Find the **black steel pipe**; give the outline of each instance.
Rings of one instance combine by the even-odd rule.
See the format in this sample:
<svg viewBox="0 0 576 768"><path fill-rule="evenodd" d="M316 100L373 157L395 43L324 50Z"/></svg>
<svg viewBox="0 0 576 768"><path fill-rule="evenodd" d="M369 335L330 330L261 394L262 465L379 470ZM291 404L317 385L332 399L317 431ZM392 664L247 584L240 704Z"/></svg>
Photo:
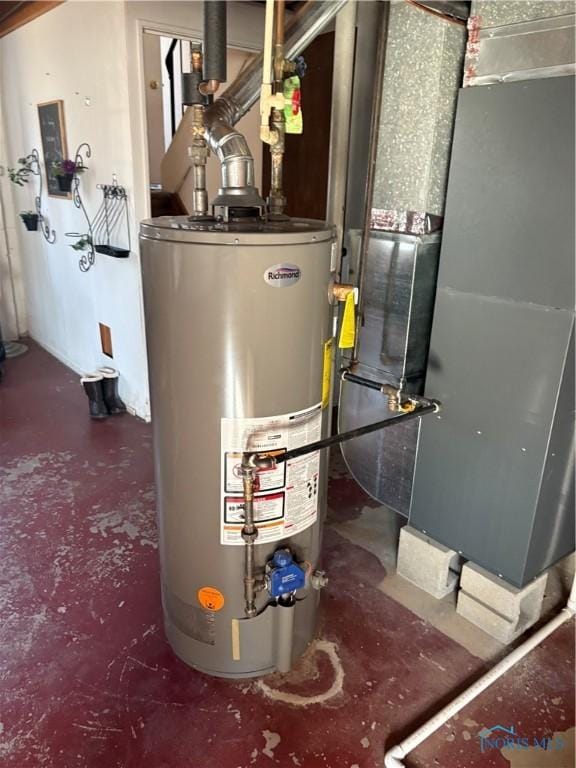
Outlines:
<svg viewBox="0 0 576 768"><path fill-rule="evenodd" d="M275 464L282 463L295 458L348 441L348 440L368 434L386 428L410 421L429 413L437 412L440 408L440 402L431 400L426 404L417 406L414 411L400 414L396 416L342 433L293 449L275 457Z"/></svg>
<svg viewBox="0 0 576 768"><path fill-rule="evenodd" d="M385 384L368 379L349 372L347 369L342 374L342 379L368 388L388 393L388 390L397 391L392 385Z"/></svg>
<svg viewBox="0 0 576 768"><path fill-rule="evenodd" d="M203 74L205 81L215 80L222 84L227 78L227 40L226 17L226 3L222 0L205 0L203 7L204 34L203 43Z"/></svg>

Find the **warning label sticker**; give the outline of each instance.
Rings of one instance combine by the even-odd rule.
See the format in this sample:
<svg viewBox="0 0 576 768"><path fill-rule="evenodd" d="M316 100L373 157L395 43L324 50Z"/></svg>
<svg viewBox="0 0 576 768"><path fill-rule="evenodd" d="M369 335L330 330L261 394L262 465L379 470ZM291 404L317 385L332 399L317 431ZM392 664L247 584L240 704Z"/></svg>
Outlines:
<svg viewBox="0 0 576 768"><path fill-rule="evenodd" d="M243 545L241 534L244 518L244 508L241 479L239 473L242 451L252 451L272 455L278 455L286 451L321 439L322 403L312 408L297 412L273 417L250 419L221 419L222 474L221 497L221 543L229 545ZM254 500L254 515L258 532L257 543L273 542L305 530L316 521L318 512L318 496L320 453L315 452L278 465L275 469L258 472L258 486Z"/></svg>
<svg viewBox="0 0 576 768"><path fill-rule="evenodd" d="M211 587L203 587L197 592L198 599L203 608L212 611L218 611L222 609L225 601L222 593L218 589Z"/></svg>

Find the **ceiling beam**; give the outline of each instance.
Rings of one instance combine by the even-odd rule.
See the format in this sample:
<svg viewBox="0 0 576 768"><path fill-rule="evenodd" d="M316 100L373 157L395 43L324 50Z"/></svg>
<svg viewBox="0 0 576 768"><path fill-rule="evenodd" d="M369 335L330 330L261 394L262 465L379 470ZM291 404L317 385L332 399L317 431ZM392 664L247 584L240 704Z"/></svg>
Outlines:
<svg viewBox="0 0 576 768"><path fill-rule="evenodd" d="M36 1L14 3L14 10L0 19L0 38L6 35L56 7L64 2L64 0L34 0Z"/></svg>

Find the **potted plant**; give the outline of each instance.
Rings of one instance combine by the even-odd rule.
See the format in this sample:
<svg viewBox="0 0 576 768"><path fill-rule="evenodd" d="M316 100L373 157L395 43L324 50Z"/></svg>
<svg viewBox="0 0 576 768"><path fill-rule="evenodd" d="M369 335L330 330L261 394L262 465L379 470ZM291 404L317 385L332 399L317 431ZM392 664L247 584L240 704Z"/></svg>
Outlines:
<svg viewBox="0 0 576 768"><path fill-rule="evenodd" d="M81 235L79 239L75 243L71 244L72 248L77 251L83 251L87 250L88 251L92 249L92 240L89 234L84 234L86 235Z"/></svg>
<svg viewBox="0 0 576 768"><path fill-rule="evenodd" d="M39 216L37 212L31 211L23 211L19 215L28 231L37 231L38 227L39 220Z"/></svg>
<svg viewBox="0 0 576 768"><path fill-rule="evenodd" d="M69 159L63 159L58 161L53 161L51 168L51 175L57 179L58 185L61 192L71 192L72 182L75 175L84 171L87 168L82 164Z"/></svg>
<svg viewBox="0 0 576 768"><path fill-rule="evenodd" d="M31 155L17 159L19 168L8 168L8 173L10 181L19 186L22 186L29 181L28 176L33 173L32 164L33 159Z"/></svg>

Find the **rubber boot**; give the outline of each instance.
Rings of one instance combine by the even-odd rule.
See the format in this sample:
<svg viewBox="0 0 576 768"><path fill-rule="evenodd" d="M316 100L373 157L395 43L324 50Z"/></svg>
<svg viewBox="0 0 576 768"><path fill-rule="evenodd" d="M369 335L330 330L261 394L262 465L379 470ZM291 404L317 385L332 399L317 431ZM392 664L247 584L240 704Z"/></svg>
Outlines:
<svg viewBox="0 0 576 768"><path fill-rule="evenodd" d="M124 403L119 396L118 391L118 384L119 374L114 368L108 367L103 367L98 369L98 374L103 377L102 384L104 400L109 414L114 415L125 413L127 409Z"/></svg>
<svg viewBox="0 0 576 768"><path fill-rule="evenodd" d="M100 420L108 417L108 410L104 400L103 385L103 377L99 374L85 376L81 378L81 383L89 399L89 409L91 418Z"/></svg>

